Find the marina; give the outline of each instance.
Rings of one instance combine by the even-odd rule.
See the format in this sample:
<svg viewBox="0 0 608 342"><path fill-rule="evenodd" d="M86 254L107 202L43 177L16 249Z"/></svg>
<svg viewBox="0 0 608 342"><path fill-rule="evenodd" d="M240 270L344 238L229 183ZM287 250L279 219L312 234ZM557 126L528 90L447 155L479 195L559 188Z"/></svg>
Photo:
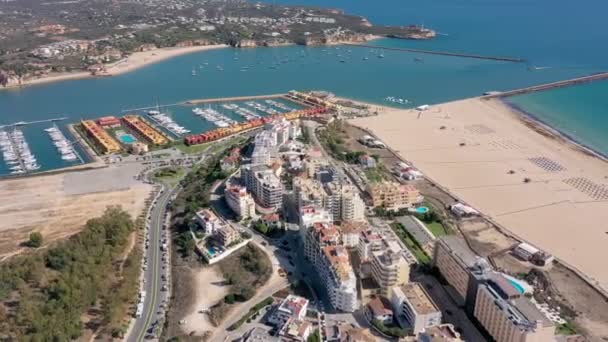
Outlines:
<svg viewBox="0 0 608 342"><path fill-rule="evenodd" d="M12 130L8 131L4 130L0 131L0 147L2 150L3 159L10 169L10 174L17 175L37 171L40 167L36 158L32 153L22 131L16 126Z"/></svg>
<svg viewBox="0 0 608 342"><path fill-rule="evenodd" d="M177 124L168 114L164 113L157 109L158 110L150 110L146 113L150 119L158 125L162 127L174 135L180 137L187 133L190 133L191 131L182 126Z"/></svg>
<svg viewBox="0 0 608 342"><path fill-rule="evenodd" d="M204 108L196 107L191 111L196 115L201 117L218 127L223 128L227 127L237 122L236 121L222 114L216 110L210 107Z"/></svg>
<svg viewBox="0 0 608 342"><path fill-rule="evenodd" d="M47 132L53 143L60 155L62 160L72 162L79 160L82 162L84 162L75 149L72 142L70 142L56 125L53 125L52 127L44 129L45 132Z"/></svg>

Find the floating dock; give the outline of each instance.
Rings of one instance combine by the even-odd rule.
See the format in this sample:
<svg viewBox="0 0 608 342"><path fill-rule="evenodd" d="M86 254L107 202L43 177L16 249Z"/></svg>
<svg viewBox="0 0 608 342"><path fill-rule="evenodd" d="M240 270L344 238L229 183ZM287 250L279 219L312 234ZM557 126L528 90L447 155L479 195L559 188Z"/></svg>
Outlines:
<svg viewBox="0 0 608 342"><path fill-rule="evenodd" d="M502 92L492 92L488 94L481 97L483 99L499 98L506 97L551 89L556 88L591 82L595 81L608 79L608 72L604 72L576 78L554 82L533 86Z"/></svg>
<svg viewBox="0 0 608 342"><path fill-rule="evenodd" d="M221 98L203 99L199 99L189 100L182 103L181 104L191 105L200 104L210 103L225 102L246 101L250 100L263 99L280 98L285 96L285 94L272 94L268 95L245 96L237 97L227 97Z"/></svg>
<svg viewBox="0 0 608 342"><path fill-rule="evenodd" d="M399 48L376 46L371 45L359 44L346 43L342 45L358 47L396 51L416 53L426 54L447 56L469 58L489 60L510 62L517 63L524 63L526 59L514 57L495 56L461 53L451 52L445 51L429 50L406 48Z"/></svg>

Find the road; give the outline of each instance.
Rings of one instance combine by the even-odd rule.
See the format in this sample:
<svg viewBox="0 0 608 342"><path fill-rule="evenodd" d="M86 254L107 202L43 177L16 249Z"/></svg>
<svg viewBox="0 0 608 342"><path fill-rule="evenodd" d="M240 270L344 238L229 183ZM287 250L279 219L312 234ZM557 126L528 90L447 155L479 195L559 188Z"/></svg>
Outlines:
<svg viewBox="0 0 608 342"><path fill-rule="evenodd" d="M168 288L163 291L163 286L169 286L170 271L168 266L168 252L160 251L163 241L168 242L168 231L163 229L166 218L166 208L173 195L178 191L177 188L170 189L164 184L160 194L151 208L148 215L145 236L147 246L144 251L144 266L142 290L147 292L143 302L143 314L135 319L126 340L132 342L137 342L141 341L156 329L151 324L161 321L165 315L161 312L160 304L167 304L170 291ZM148 331L151 327L153 331Z"/></svg>

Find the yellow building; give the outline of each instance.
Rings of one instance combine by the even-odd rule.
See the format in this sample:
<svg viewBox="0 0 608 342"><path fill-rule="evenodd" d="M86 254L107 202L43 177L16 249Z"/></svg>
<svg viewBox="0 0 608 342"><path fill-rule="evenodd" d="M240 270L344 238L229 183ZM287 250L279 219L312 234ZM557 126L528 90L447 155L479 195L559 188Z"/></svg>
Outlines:
<svg viewBox="0 0 608 342"><path fill-rule="evenodd" d="M390 295L390 290L395 286L408 283L409 279L410 268L408 263L400 253L394 251L389 248L389 249L382 251L377 251L372 253L371 262L371 272L372 276L381 289L382 294L386 296Z"/></svg>
<svg viewBox="0 0 608 342"><path fill-rule="evenodd" d="M127 115L123 117L123 121L132 129L144 138L150 143L154 145L164 145L168 143L168 141L166 137L158 131L152 127L139 116L135 115Z"/></svg>
<svg viewBox="0 0 608 342"><path fill-rule="evenodd" d="M105 154L119 152L121 149L120 144L113 138L100 126L92 120L82 120L81 124L88 137L90 137L100 148L102 153Z"/></svg>
<svg viewBox="0 0 608 342"><path fill-rule="evenodd" d="M418 203L422 202L423 199L418 190L414 186L401 184L394 182L382 181L384 182L369 183L367 187L367 191L372 200L372 205L375 207L383 207L388 210L397 210L405 208L409 208Z"/></svg>

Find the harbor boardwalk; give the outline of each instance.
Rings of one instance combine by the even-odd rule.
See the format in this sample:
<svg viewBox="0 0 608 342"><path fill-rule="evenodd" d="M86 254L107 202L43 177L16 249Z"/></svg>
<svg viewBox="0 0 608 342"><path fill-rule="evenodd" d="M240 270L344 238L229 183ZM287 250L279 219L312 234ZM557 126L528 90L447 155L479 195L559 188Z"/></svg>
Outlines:
<svg viewBox="0 0 608 342"><path fill-rule="evenodd" d="M604 262L608 257L606 229L602 222L608 222L608 186L605 178L608 170L607 163L511 109L500 101L475 98L430 106L427 111L388 109L378 116L351 120L354 125L369 130L403 158L411 163L431 180L482 213L512 234L553 255L586 275L594 285L608 289L608 270Z"/></svg>

